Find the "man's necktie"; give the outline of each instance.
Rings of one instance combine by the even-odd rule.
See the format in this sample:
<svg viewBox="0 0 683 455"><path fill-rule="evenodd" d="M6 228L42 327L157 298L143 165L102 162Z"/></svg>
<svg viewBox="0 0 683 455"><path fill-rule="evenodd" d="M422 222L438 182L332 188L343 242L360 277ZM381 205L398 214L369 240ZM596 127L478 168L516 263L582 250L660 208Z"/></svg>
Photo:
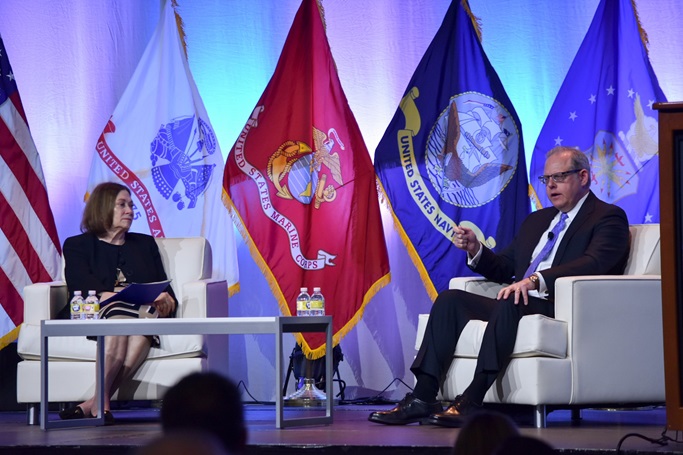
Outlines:
<svg viewBox="0 0 683 455"><path fill-rule="evenodd" d="M548 240L538 255L530 264L524 276L525 279L535 272L539 264L548 257L556 242L560 232L564 229L568 215L563 212L558 223L556 224L548 235Z"/></svg>

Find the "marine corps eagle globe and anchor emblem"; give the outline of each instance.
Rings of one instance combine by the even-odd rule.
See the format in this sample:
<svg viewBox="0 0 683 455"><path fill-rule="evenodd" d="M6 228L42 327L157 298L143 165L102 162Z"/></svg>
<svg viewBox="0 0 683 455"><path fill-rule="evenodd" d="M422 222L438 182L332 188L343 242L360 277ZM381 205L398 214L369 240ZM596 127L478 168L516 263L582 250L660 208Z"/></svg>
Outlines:
<svg viewBox="0 0 683 455"><path fill-rule="evenodd" d="M331 180L338 185L343 185L340 158L335 149L346 150L335 128L330 128L327 134L313 126L313 137L314 149L302 141L288 140L283 143L270 155L264 173L248 161L246 149L250 131L259 127L259 115L265 111L265 106L258 106L253 110L236 143L231 156L240 171L253 181L264 216L274 223L286 233L292 259L297 266L305 270L319 270L329 266L334 266L336 255L319 248L312 256L307 256L302 250L302 240L306 237L300 235L296 222L287 215L287 201L294 201L306 205L312 204L317 209L325 202L331 202L336 199L337 189ZM269 179L275 190L275 195L271 196ZM328 179L327 172L323 172L323 166L328 169L332 179ZM274 196L282 200L284 204L276 204Z"/></svg>
<svg viewBox="0 0 683 455"><path fill-rule="evenodd" d="M313 126L314 151L305 143L301 141L286 141L270 156L267 166L267 175L277 190L276 195L284 199L294 199L303 204L309 204L313 202L317 210L323 202L332 202L336 197L336 188L331 184L327 185L327 174L320 174L323 165L329 169L332 177L339 185L343 184L339 155L333 150L337 142L341 150L345 149L335 129L331 128L326 134ZM287 182L283 183L286 176ZM332 137L336 138L336 142Z"/></svg>

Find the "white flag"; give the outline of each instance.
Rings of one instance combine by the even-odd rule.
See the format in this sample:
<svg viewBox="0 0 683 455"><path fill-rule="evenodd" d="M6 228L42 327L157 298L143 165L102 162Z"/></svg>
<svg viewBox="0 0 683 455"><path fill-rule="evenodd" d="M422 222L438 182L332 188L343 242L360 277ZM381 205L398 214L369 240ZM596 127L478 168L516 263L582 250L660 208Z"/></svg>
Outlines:
<svg viewBox="0 0 683 455"><path fill-rule="evenodd" d="M117 181L130 187L135 205L135 217L131 231L148 233L155 237L178 237L203 236L209 240L213 254L213 278L227 279L231 293L238 289L238 273L236 249L232 221L222 201L222 173L224 162L219 145L190 71L172 4L167 0L161 19L128 85L98 141L88 180L88 194L98 184L105 181Z"/></svg>

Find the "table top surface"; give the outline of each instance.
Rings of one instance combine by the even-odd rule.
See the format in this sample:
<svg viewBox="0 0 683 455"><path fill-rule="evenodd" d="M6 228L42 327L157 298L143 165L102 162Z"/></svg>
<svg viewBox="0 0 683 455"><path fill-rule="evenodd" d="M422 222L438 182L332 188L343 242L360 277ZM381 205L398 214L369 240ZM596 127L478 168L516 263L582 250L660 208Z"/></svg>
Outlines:
<svg viewBox="0 0 683 455"><path fill-rule="evenodd" d="M73 320L41 320L41 336L78 336L155 334L156 335L179 334L276 334L280 332L298 332L302 331L325 332L332 322L332 316L311 316L305 317L270 316L266 317L238 317L131 319Z"/></svg>

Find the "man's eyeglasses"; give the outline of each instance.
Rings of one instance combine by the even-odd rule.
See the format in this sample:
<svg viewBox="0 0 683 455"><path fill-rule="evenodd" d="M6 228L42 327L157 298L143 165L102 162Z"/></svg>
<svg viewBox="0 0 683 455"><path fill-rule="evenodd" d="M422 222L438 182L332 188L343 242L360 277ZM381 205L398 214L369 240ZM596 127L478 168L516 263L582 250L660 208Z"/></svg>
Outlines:
<svg viewBox="0 0 683 455"><path fill-rule="evenodd" d="M562 172L549 175L542 175L538 177L539 181L546 186L551 179L556 183L563 183L569 175L582 171L584 169L576 169Z"/></svg>

